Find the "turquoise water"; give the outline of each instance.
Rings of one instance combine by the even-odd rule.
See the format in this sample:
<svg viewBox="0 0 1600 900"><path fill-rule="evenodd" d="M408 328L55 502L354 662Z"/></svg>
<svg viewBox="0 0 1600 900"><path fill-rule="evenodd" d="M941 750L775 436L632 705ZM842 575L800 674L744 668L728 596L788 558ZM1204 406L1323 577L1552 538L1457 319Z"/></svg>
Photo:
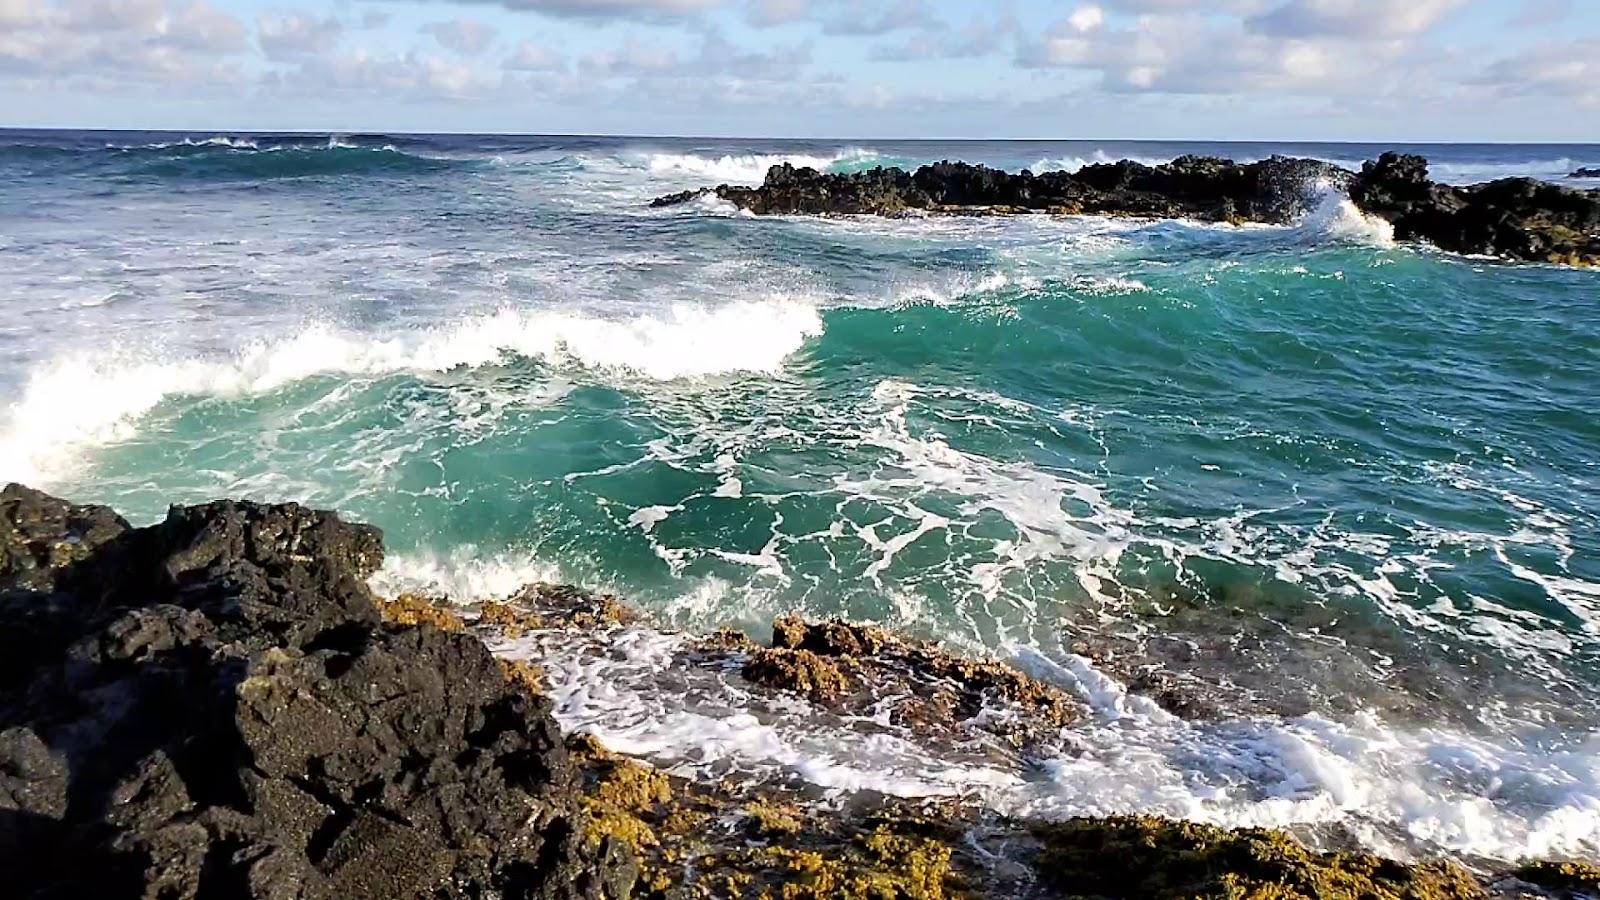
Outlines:
<svg viewBox="0 0 1600 900"><path fill-rule="evenodd" d="M1342 791L1319 781L1328 765L1272 757L1278 776L1328 807L1446 847L1501 856L1600 841L1600 762L1593 710L1600 679L1600 331L1596 272L1465 259L1390 243L1381 228L1329 195L1309 221L1286 229L1081 219L882 221L756 220L711 205L651 212L650 196L724 180L752 180L783 157L841 169L952 157L1035 168L1121 154L1156 160L1203 148L1184 145L725 145L592 139L320 137L178 141L173 135L0 135L0 268L12 314L0 331L0 379L13 398L0 435L0 473L151 521L170 503L234 496L325 505L384 527L391 559L379 582L478 597L549 577L618 591L679 627L752 629L789 610L876 620L968 647L1100 662L1114 676L1162 666L1212 703L1217 722L1246 722L1337 756L1355 729L1386 748L1384 783ZM1595 147L1427 149L1454 180L1527 172L1549 177L1600 158ZM1351 162L1376 148L1285 145L1221 148L1238 157L1283 150ZM1179 746L1157 722L1093 747ZM1171 754L1178 784L1202 799L1208 764ZM1460 797L1445 811L1395 798L1442 784ZM1124 806L1169 810L1170 793L1132 794ZM1254 807L1236 821L1279 821Z"/></svg>

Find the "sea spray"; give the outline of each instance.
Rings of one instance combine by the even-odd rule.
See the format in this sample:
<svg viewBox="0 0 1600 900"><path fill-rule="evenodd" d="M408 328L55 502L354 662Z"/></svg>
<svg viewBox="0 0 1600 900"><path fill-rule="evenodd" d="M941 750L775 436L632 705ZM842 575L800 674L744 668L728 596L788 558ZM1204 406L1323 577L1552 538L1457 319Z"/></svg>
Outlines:
<svg viewBox="0 0 1600 900"><path fill-rule="evenodd" d="M315 375L374 376L397 372L432 373L494 364L511 354L626 372L653 379L693 378L740 372L772 372L823 325L817 310L804 299L779 298L711 306L676 306L661 313L616 320L546 311L505 310L424 331L388 336L362 334L315 324L286 339L252 343L223 359L191 357L159 362L132 348L106 350L49 361L31 375L8 411L0 438L0 477L49 484L84 449L132 435L136 419L169 397L234 397L264 393Z"/></svg>

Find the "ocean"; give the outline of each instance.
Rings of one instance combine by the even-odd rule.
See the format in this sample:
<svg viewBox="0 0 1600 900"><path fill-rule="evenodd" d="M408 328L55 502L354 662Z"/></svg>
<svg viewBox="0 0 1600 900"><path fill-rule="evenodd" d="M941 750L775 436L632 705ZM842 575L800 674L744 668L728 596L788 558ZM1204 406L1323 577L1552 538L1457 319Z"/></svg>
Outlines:
<svg viewBox="0 0 1600 900"><path fill-rule="evenodd" d="M652 211L651 197L724 182L755 183L778 161L841 171L955 159L1037 171L1121 158L1312 156L1353 167L1389 148L1427 155L1435 178L1464 183L1520 174L1560 181L1575 167L1600 164L1600 146L817 141L562 137L0 131L1 476L151 523L171 504L224 497L300 501L382 527L390 556L375 586L472 598L506 595L527 581L570 582L623 595L655 619L599 653L547 648L559 719L682 773L760 772L830 790L971 796L1020 816L1152 812L1232 825L1277 825L1402 856L1433 851L1494 860L1600 850L1600 272L1457 257L1395 242L1326 187L1305 222L1278 228L1084 218L756 219L715 201ZM1075 690L1093 710L1048 756L994 761L794 707L748 708L736 674L693 685L665 675L682 635L731 626L758 635L786 611L880 623L969 652L992 652Z"/></svg>

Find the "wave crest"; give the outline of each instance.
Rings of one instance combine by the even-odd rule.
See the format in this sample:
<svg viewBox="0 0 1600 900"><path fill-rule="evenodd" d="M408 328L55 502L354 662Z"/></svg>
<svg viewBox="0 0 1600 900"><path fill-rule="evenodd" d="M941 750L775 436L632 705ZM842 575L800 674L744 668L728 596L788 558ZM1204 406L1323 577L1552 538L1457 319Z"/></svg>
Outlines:
<svg viewBox="0 0 1600 900"><path fill-rule="evenodd" d="M31 483L50 483L72 467L83 450L132 436L139 418L170 396L197 395L232 397L263 393L315 375L340 374L370 377L403 372L426 373L493 365L515 355L658 380L701 378L738 372L777 372L789 355L823 330L821 315L808 301L783 297L706 307L681 303L664 311L621 320L547 310L504 310L449 326L384 338L315 324L286 339L252 344L226 359L185 358L160 361L123 351L57 358L33 372L11 408L0 435L0 477Z"/></svg>
<svg viewBox="0 0 1600 900"><path fill-rule="evenodd" d="M866 148L850 147L829 155L787 154L748 154L711 157L688 153L653 153L645 159L645 168L655 177L688 176L717 180L724 183L761 184L771 166L784 164L830 171L846 171L878 164L883 158L877 151Z"/></svg>
<svg viewBox="0 0 1600 900"><path fill-rule="evenodd" d="M1393 246L1395 241L1393 224L1379 217L1368 214L1359 209L1342 188L1328 182L1318 182L1309 188L1309 209L1299 226L1303 231L1316 236L1352 243L1383 247Z"/></svg>

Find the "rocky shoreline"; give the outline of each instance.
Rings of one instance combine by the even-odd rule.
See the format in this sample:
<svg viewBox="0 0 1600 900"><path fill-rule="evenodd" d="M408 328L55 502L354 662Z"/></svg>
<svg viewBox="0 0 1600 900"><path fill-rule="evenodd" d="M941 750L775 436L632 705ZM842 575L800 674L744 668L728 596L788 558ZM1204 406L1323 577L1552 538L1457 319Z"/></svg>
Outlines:
<svg viewBox="0 0 1600 900"><path fill-rule="evenodd" d="M1279 831L1226 829L1141 817L1040 822L1007 820L954 798L920 801L869 795L822 802L776 785L689 781L606 749L591 737L559 733L538 660L490 653L533 630L573 636L628 627L640 615L615 598L554 586L531 586L513 598L457 605L421 597L377 598L365 583L384 558L379 531L303 507L226 501L178 508L153 527L133 528L106 507L80 506L14 484L0 491L0 853L16 898L471 898L776 897L1439 898L1591 895L1600 892L1600 868L1578 861L1535 862L1511 872L1474 872L1446 859L1403 864L1356 851L1313 852ZM977 707L1015 712L976 725L1002 746L1025 746L1081 712L1070 695L999 662L964 657L874 627L785 617L767 644L730 632L696 639L703 664L739 671L752 688L847 712L892 688L907 698L888 713L931 733L963 726Z"/></svg>
<svg viewBox="0 0 1600 900"><path fill-rule="evenodd" d="M1582 266L1600 265L1600 191L1575 189L1526 178L1509 178L1463 188L1430 180L1425 158L1391 152L1353 172L1321 161L1277 156L1251 163L1188 155L1154 167L1129 160L1084 166L1076 172L1010 173L985 166L945 161L911 171L882 167L855 173L827 173L785 164L771 167L761 187L723 185L659 197L650 205L665 208L712 195L756 215L1005 215L1029 213L1192 219L1209 222L1286 224L1307 213L1315 186L1346 192L1361 212L1390 222L1398 240L1428 243L1448 252Z"/></svg>

